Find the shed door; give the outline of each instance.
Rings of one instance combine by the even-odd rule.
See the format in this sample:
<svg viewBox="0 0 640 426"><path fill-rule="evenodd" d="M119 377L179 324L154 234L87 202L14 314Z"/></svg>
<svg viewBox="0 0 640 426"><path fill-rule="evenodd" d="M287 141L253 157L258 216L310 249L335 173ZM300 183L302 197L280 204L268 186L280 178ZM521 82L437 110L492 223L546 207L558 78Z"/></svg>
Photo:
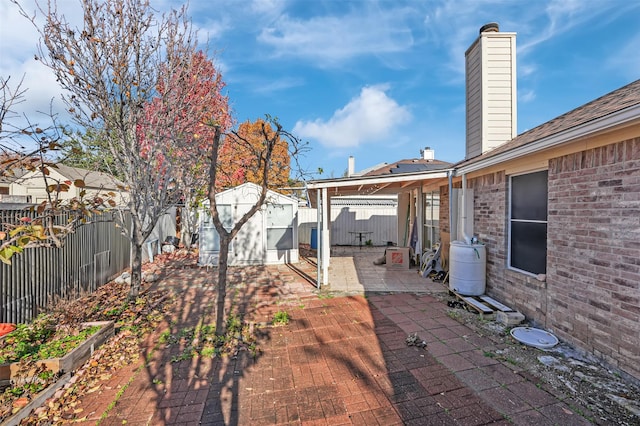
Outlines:
<svg viewBox="0 0 640 426"><path fill-rule="evenodd" d="M243 226L233 241L233 259L233 264L264 264L265 250L263 236L263 211L259 209L253 217ZM234 215L237 221L253 206L249 205L236 205Z"/></svg>
<svg viewBox="0 0 640 426"><path fill-rule="evenodd" d="M212 220L209 211L207 210L203 211L204 216L201 223L200 248L201 253L204 252L210 254L219 252L220 248L220 239ZM232 209L230 205L217 205L220 218L225 228L229 231L233 226Z"/></svg>

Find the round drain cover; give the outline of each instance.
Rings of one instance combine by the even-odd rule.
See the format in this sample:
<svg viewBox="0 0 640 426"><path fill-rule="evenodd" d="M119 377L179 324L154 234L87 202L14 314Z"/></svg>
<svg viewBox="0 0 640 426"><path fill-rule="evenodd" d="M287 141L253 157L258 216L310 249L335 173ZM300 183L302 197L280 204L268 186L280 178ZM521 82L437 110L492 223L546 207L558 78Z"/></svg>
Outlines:
<svg viewBox="0 0 640 426"><path fill-rule="evenodd" d="M544 330L528 327L516 327L511 330L510 335L521 343L543 349L550 348L558 344L558 340L556 336Z"/></svg>

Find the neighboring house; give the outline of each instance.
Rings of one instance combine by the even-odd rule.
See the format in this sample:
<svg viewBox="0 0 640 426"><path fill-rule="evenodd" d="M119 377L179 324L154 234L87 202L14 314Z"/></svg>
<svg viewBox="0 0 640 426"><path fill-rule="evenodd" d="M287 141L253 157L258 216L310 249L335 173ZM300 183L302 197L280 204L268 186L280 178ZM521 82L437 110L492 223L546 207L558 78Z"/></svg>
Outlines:
<svg viewBox="0 0 640 426"><path fill-rule="evenodd" d="M448 169L446 178L432 175L418 183L399 185L388 176L385 188L395 187L401 198L408 190L420 218L425 196L433 192L438 193L441 240L446 245L450 239L467 239L474 235L487 246L486 293L525 314L527 319L640 380L640 184L640 79L526 132L516 137L515 34L498 32L497 26L485 26L467 53L467 128L466 159ZM309 186L324 196L347 186L347 181L313 181ZM372 186L364 184L357 190L370 191Z"/></svg>
<svg viewBox="0 0 640 426"><path fill-rule="evenodd" d="M12 195L12 184L27 172L22 169L13 170L13 173L5 176L0 176L0 204L6 205L10 204L15 205L19 205L27 203L30 199L25 195Z"/></svg>
<svg viewBox="0 0 640 426"><path fill-rule="evenodd" d="M10 190L11 180L8 179L0 176L0 196L5 195L9 195Z"/></svg>
<svg viewBox="0 0 640 426"><path fill-rule="evenodd" d="M124 184L112 176L102 172L86 170L61 164L48 167L49 173L46 177L39 171L29 171L11 183L10 188L10 195L27 197L28 202L37 203L48 200L46 186L65 183L69 185L68 191L60 192L59 199L64 200L80 197L80 192L85 191L85 198L93 197L100 194L105 198L104 194L111 192L115 193L114 201L119 205L126 204L127 194L123 189ZM84 181L84 187L78 187L73 183L78 180Z"/></svg>
<svg viewBox="0 0 640 426"><path fill-rule="evenodd" d="M298 201L268 189L264 205L245 223L232 241L229 250L228 265L239 265L297 263L299 258L298 253ZM253 183L246 183L216 194L217 210L226 229L230 230L234 225L260 199L261 187ZM199 263L203 265L217 265L219 256L220 240L210 215L207 203L200 212Z"/></svg>

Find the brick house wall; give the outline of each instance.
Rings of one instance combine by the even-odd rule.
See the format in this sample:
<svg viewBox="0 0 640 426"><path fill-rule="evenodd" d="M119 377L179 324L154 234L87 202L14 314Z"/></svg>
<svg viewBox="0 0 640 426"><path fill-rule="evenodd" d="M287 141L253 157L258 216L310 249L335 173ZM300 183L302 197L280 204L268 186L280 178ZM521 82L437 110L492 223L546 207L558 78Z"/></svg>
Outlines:
<svg viewBox="0 0 640 426"><path fill-rule="evenodd" d="M509 177L502 171L468 179L468 187L474 189L474 232L487 248L487 284L486 293L523 313L532 324L549 330L578 348L596 355L612 366L640 379L640 138L549 159L547 269L546 280L540 281L534 276L508 269L508 249ZM448 209L441 209L440 219L443 229L448 229ZM448 206L448 188L444 185L441 189L441 205Z"/></svg>
<svg viewBox="0 0 640 426"><path fill-rule="evenodd" d="M524 314L527 318L544 325L546 318L547 302L545 283L525 274L507 269L508 249L508 216L509 212L508 179L503 170L468 180L467 185L474 190L474 232L485 245L487 253L487 284L486 293L497 299L509 304Z"/></svg>
<svg viewBox="0 0 640 426"><path fill-rule="evenodd" d="M547 270L549 299L548 326L560 337L574 342L579 346L586 348L613 365L640 379L640 137L552 159L549 163L548 248Z"/></svg>

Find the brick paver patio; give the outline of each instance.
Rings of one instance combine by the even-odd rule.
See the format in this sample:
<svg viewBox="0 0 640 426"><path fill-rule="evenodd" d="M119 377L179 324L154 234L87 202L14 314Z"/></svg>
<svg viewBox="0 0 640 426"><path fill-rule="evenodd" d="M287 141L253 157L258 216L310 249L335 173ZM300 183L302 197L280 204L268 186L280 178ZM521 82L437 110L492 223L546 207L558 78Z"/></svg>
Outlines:
<svg viewBox="0 0 640 426"><path fill-rule="evenodd" d="M410 293L351 295L335 297L315 290L306 278L315 276L315 266L303 261L292 268L286 265L231 270L237 284L228 292L235 308L245 312L245 319L260 325L259 352L255 358L247 351L240 351L233 357L171 360L185 349L177 345L166 347L156 345L160 334L165 328L174 332L197 325L203 318L209 318L215 301L214 271L189 265L165 271L157 285L177 294L179 301L175 312L168 312L165 324L151 336L137 363L122 369L96 391L81 397L82 416L87 416L85 424L118 425L260 425L283 424L325 425L472 425L495 424L548 425L582 425L590 423L571 410L569 404L548 392L515 367L485 356L483 351L494 344L448 316L445 304L428 294ZM277 310L286 310L292 321L286 326L267 325ZM409 333L415 333L428 344L425 348L407 345L406 340Z"/></svg>

